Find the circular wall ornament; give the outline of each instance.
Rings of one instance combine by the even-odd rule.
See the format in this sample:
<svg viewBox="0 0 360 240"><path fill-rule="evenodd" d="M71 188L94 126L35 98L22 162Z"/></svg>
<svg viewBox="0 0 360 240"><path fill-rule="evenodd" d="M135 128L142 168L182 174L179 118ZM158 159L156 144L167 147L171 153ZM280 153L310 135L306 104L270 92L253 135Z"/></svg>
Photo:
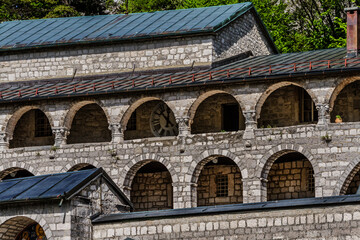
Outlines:
<svg viewBox="0 0 360 240"><path fill-rule="evenodd" d="M150 120L150 124L151 130L154 135L159 137L164 136L174 136L178 135L178 126L176 122L175 116L171 110L165 103L162 102L155 106L155 107L151 115Z"/></svg>

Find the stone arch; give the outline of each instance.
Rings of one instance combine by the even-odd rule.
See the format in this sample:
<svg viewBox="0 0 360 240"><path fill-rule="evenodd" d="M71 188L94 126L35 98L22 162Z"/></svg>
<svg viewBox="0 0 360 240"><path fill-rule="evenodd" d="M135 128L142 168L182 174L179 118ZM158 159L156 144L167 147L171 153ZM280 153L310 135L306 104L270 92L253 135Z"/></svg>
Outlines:
<svg viewBox="0 0 360 240"><path fill-rule="evenodd" d="M40 214L32 214L34 215L27 216L5 217L7 218L3 217L0 218L0 222L2 222L0 225L0 239L5 240L14 240L17 236L20 233L28 226L35 223L38 223L43 229L47 238L48 239L52 239L53 235L51 230L49 226L44 218L42 218Z"/></svg>
<svg viewBox="0 0 360 240"><path fill-rule="evenodd" d="M136 156L136 157L128 162L124 167L120 175L120 177L118 181L119 185L123 188L126 193L128 193L131 186L132 181L136 174L139 169L148 163L152 161L156 161L164 165L170 173L172 180L173 183L178 183L179 179L178 175L174 168L169 161L162 157L160 157L155 154L144 154L142 155Z"/></svg>
<svg viewBox="0 0 360 240"><path fill-rule="evenodd" d="M86 166L90 165L96 167L94 168L99 168L100 166L99 162L92 158L78 158L68 163L63 167L62 172L68 172L73 168L77 166Z"/></svg>
<svg viewBox="0 0 360 240"><path fill-rule="evenodd" d="M23 115L27 112L34 109L38 109L42 111L45 114L49 121L51 127L53 128L54 126L54 122L50 114L46 111L41 106L37 106L33 105L34 106L27 106L21 107L15 110L13 114L11 115L7 121L6 128L5 132L8 134L9 139L12 139L15 128L18 122Z"/></svg>
<svg viewBox="0 0 360 240"><path fill-rule="evenodd" d="M261 110L265 102L272 93L281 88L284 87L292 85L302 88L309 94L315 104L318 102L317 98L315 94L312 90L307 88L303 85L297 83L285 81L286 82L282 82L276 83L268 87L263 94L262 94L257 102L255 109L256 113L256 119L258 119L260 118Z"/></svg>
<svg viewBox="0 0 360 240"><path fill-rule="evenodd" d="M190 122L192 122L195 116L196 112L196 111L202 102L208 98L217 94L227 94L233 97L238 103L243 113L245 109L245 105L234 96L233 95L233 94L227 91L221 90L211 90L202 94L194 101L186 112L187 112L189 119Z"/></svg>
<svg viewBox="0 0 360 240"><path fill-rule="evenodd" d="M354 158L347 166L347 167L342 174L336 186L335 187L333 195L345 195L350 184L354 177L360 170L360 158L358 157L359 158Z"/></svg>
<svg viewBox="0 0 360 240"><path fill-rule="evenodd" d="M123 115L120 121L120 124L122 129L126 129L127 124L133 112L140 106L145 103L150 101L157 100L163 101L163 100L157 97L141 97L143 98L136 99L127 109ZM171 108L170 105L169 107Z"/></svg>
<svg viewBox="0 0 360 240"><path fill-rule="evenodd" d="M100 101L94 100L86 100L78 102L77 102L71 105L69 110L67 112L64 121L63 126L65 126L69 131L71 128L71 126L74 118L77 112L83 107L90 104L97 104L103 111L106 117L108 122L110 122L110 115L107 110Z"/></svg>
<svg viewBox="0 0 360 240"><path fill-rule="evenodd" d="M240 160L236 155L227 150L221 150L215 149L217 150L209 150L205 151L197 158L193 161L192 161L186 176L184 179L192 184L196 184L200 175L201 171L205 164L212 160L212 156L213 157L221 156L229 158L235 162L235 163L239 168L243 179L248 177L248 173L246 168Z"/></svg>
<svg viewBox="0 0 360 240"><path fill-rule="evenodd" d="M309 151L305 150L302 146L294 144L283 144L269 150L260 160L255 174L257 178L265 180L267 179L269 172L273 163L280 157L284 155L292 152L296 152L300 153L306 157L312 165L314 172L314 176L318 176L319 172L319 168L317 163L313 156L311 155ZM315 180L317 179L316 177Z"/></svg>
<svg viewBox="0 0 360 240"><path fill-rule="evenodd" d="M8 168L4 170L0 171L0 180L4 179L6 177L10 174L17 173L15 172L22 171L26 171L30 176L30 173L33 177L33 174L27 170L23 168L15 167L10 167L12 168Z"/></svg>
<svg viewBox="0 0 360 240"><path fill-rule="evenodd" d="M77 164L72 167L68 170L68 172L75 171L83 170L84 169L89 169L94 168L96 167L92 165L87 163L80 163L78 164Z"/></svg>
<svg viewBox="0 0 360 240"><path fill-rule="evenodd" d="M31 173L35 175L38 175L38 173L37 169L31 166L30 164L22 162L16 161L12 162L8 162L1 165L0 166L0 172L5 171L8 169L22 169L26 170Z"/></svg>
<svg viewBox="0 0 360 240"><path fill-rule="evenodd" d="M343 79L340 83L336 85L329 98L329 106L330 112L333 110L335 101L337 97L344 88L348 85L356 81L360 80L360 77L351 77Z"/></svg>

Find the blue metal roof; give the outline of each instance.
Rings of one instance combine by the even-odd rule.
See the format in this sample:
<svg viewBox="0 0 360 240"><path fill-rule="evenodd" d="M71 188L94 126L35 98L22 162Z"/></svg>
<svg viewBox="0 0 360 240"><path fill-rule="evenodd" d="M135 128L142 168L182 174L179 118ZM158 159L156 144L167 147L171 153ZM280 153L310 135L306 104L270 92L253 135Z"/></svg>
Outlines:
<svg viewBox="0 0 360 240"><path fill-rule="evenodd" d="M93 169L85 170L55 174L18 178L0 181L0 204L15 202L30 201L52 199L71 199L76 193L84 188L90 182L100 175L104 177L107 182L111 185L116 194L131 206L132 204L103 170L102 168L95 168Z"/></svg>
<svg viewBox="0 0 360 240"><path fill-rule="evenodd" d="M206 70L190 71L184 71L172 73L152 74L147 74L135 73L132 75L118 75L114 74L99 76L88 76L76 77L72 82L71 79L66 79L32 82L16 82L0 84L0 102L6 102L35 100L55 98L83 96L136 91L152 90L168 88L180 88L208 84L214 84L236 82L241 82L247 80L290 78L312 74L329 74L355 71L360 72L360 58L346 58L346 48L336 48L332 49L318 50L306 52L292 53L250 57L224 65Z"/></svg>
<svg viewBox="0 0 360 240"><path fill-rule="evenodd" d="M88 43L102 41L110 41L149 38L160 36L190 34L212 32L216 31L254 7L251 2L246 2L237 4L193 9L187 9L162 11L147 13L142 13L95 16L89 16L46 19L15 21L0 23L0 50L20 49L43 46L55 46L67 44Z"/></svg>

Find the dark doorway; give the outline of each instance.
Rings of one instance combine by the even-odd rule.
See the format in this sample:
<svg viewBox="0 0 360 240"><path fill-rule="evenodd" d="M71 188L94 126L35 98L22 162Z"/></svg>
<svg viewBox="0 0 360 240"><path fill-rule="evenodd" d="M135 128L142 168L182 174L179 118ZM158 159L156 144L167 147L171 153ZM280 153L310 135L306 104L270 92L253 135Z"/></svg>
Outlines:
<svg viewBox="0 0 360 240"><path fill-rule="evenodd" d="M223 119L222 118L223 126L223 130L228 131L238 131L239 129L239 106L236 104L224 104L222 105Z"/></svg>

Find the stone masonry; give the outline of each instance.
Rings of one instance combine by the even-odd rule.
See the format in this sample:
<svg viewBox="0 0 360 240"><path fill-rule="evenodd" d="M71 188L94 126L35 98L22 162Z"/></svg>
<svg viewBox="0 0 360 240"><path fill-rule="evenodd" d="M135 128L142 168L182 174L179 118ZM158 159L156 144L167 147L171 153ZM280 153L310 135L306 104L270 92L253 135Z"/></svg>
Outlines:
<svg viewBox="0 0 360 240"><path fill-rule="evenodd" d="M226 27L216 35L197 36L151 40L139 43L134 41L126 43L88 47L58 48L55 50L49 49L33 51L27 51L19 53L0 54L0 82L32 80L33 79L46 79L77 75L78 76L82 75L127 72L132 71L134 67L138 70L149 70L179 67L191 67L194 61L196 66L210 66L213 62L249 51L254 55L266 55L274 52L270 45L264 37L259 37L265 34L253 16L254 12L248 12L232 23L230 27ZM223 34L228 34L232 37L224 37Z"/></svg>

